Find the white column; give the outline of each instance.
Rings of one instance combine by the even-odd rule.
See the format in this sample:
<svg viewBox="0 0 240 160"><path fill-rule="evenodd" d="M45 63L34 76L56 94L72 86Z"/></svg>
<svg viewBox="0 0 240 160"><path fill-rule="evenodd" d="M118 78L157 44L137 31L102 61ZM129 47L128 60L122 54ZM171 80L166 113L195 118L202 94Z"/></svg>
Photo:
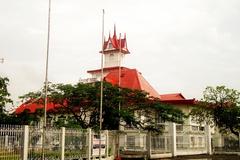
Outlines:
<svg viewBox="0 0 240 160"><path fill-rule="evenodd" d="M91 135L92 137L91 128L88 128L88 133L87 131L88 135L88 143L87 141L88 145L87 158L89 160L91 160L91 154L92 144L92 140Z"/></svg>
<svg viewBox="0 0 240 160"><path fill-rule="evenodd" d="M65 127L61 127L61 160L64 160L65 148Z"/></svg>
<svg viewBox="0 0 240 160"><path fill-rule="evenodd" d="M172 141L172 157L174 157L178 154L176 154L177 150L176 145L176 124L172 122L171 124L170 122L170 133Z"/></svg>
<svg viewBox="0 0 240 160"><path fill-rule="evenodd" d="M239 146L238 146L240 149L240 132L238 132L238 138Z"/></svg>
<svg viewBox="0 0 240 160"><path fill-rule="evenodd" d="M147 137L147 147L148 157L150 160L151 156L151 132L148 132Z"/></svg>
<svg viewBox="0 0 240 160"><path fill-rule="evenodd" d="M211 137L211 133L210 126L209 125L205 125L205 130L206 144L207 154L211 155L212 153Z"/></svg>
<svg viewBox="0 0 240 160"><path fill-rule="evenodd" d="M109 137L108 130L105 130L106 139L105 144L106 142L105 146L106 152L105 153L107 158L109 154L108 152L109 148Z"/></svg>
<svg viewBox="0 0 240 160"><path fill-rule="evenodd" d="M4 146L7 148L8 146L8 135L5 135L5 142L4 140L5 144Z"/></svg>
<svg viewBox="0 0 240 160"><path fill-rule="evenodd" d="M25 125L24 126L24 133L23 137L24 135L23 148L23 160L27 160L28 158L28 149L29 135L29 126Z"/></svg>

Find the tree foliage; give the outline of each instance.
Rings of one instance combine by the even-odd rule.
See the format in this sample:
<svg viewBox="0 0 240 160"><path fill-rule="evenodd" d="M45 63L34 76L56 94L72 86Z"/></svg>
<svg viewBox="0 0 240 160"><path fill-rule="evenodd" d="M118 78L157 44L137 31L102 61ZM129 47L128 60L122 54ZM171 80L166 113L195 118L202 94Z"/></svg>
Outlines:
<svg viewBox="0 0 240 160"><path fill-rule="evenodd" d="M0 75L0 123L9 123L10 120L11 122L11 117L7 114L6 113L6 106L8 103L12 103L12 100L10 98L10 93L9 93L7 88L9 80L7 77L1 77Z"/></svg>
<svg viewBox="0 0 240 160"><path fill-rule="evenodd" d="M6 77L0 77L0 123L3 124L15 124L26 125L34 122L39 121L39 111L36 112L36 114L29 114L27 110L26 110L17 116L18 115L12 114L8 114L5 109L7 104L10 103L11 105L12 101L10 98L10 94L8 91L9 79Z"/></svg>
<svg viewBox="0 0 240 160"><path fill-rule="evenodd" d="M236 135L238 135L238 134L240 130L240 99L240 94L237 90L226 88L228 87L222 86L218 86L216 87L207 87L203 93L203 99L199 102L198 107L192 110L191 114L197 121L202 122L206 121L207 123L211 124L215 124L222 132L225 131L229 131Z"/></svg>
<svg viewBox="0 0 240 160"><path fill-rule="evenodd" d="M179 123L183 123L183 119L179 119L179 117L185 117L182 111L173 107L169 105L160 103L159 99L155 98L149 96L146 92L138 90L132 90L125 88L121 88L114 86L109 83L104 82L103 94L102 119L102 129L115 130L119 129L119 125L123 125L139 129L160 131L160 127L156 126L154 114L157 112L159 112L162 119ZM72 115L74 118L76 123L82 128L88 128L99 129L100 88L100 82L97 82L93 84L87 84L79 83L74 85L70 84L51 84L49 87L49 91L48 100L54 102L57 106L53 111L49 111L48 115L49 114L53 114ZM32 93L21 97L26 99L28 97L30 98L39 96L39 93L35 94ZM62 124L64 123L58 122L56 124ZM74 124L72 120L71 122L72 126Z"/></svg>
<svg viewBox="0 0 240 160"><path fill-rule="evenodd" d="M10 98L10 93L9 93L7 88L9 80L7 77L1 77L0 75L0 112L1 114L4 113L6 105L6 104L11 103L12 103L12 100Z"/></svg>

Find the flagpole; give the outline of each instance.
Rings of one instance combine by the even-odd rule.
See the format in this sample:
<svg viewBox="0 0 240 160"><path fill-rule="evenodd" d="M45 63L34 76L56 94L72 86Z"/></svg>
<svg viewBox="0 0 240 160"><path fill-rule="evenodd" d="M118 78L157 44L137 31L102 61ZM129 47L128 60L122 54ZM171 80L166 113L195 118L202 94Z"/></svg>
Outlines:
<svg viewBox="0 0 240 160"><path fill-rule="evenodd" d="M118 64L119 62L118 66L119 64L118 75L118 80L119 94L120 97L120 91L121 91L120 87L121 83L121 47L122 49L121 42L121 34L120 32L119 39L119 46L120 44L119 50L120 52L118 56L118 62L119 60ZM119 124L118 129L120 132L121 126L121 120L120 116L121 104L120 99L118 104L119 114ZM120 133L119 131L118 138L118 142L117 155L117 159L120 159L120 139L119 135Z"/></svg>
<svg viewBox="0 0 240 160"><path fill-rule="evenodd" d="M44 107L44 116L43 127L43 131L42 148L42 160L46 159L45 158L44 152L45 150L45 140L46 124L47 110L47 106L48 100L47 102L48 86L48 66L49 52L50 36L50 26L51 18L50 20L51 10L51 0L48 0L49 3L48 8L49 6L48 11L48 24L47 41L47 47L46 60L45 77L45 90Z"/></svg>
<svg viewBox="0 0 240 160"><path fill-rule="evenodd" d="M118 80L119 92L120 92L121 78L121 46L122 48L121 43L121 34L120 32L119 43L120 45L119 50L120 52L118 58L119 58L118 62L119 60L119 69L118 72L119 70L118 77L119 75ZM121 108L120 100L119 103L119 112ZM119 126L119 131L120 129L120 124Z"/></svg>
<svg viewBox="0 0 240 160"><path fill-rule="evenodd" d="M101 84L100 88L101 86L100 91L100 105L99 124L100 122L99 127L100 125L99 130L99 160L101 160L101 138L102 122L102 114L103 98L103 63L104 47L104 16L105 12L103 8L102 19L102 48L101 63Z"/></svg>

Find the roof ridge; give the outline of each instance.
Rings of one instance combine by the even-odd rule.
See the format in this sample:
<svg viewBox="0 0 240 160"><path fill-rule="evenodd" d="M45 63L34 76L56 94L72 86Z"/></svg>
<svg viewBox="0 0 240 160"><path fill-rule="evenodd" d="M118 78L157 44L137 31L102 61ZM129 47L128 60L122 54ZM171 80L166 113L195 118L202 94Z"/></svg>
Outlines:
<svg viewBox="0 0 240 160"><path fill-rule="evenodd" d="M137 73L137 82L139 87L140 85L140 90L142 90L141 84L139 78L138 74L140 73L136 70L138 69L133 68L135 69L130 69Z"/></svg>

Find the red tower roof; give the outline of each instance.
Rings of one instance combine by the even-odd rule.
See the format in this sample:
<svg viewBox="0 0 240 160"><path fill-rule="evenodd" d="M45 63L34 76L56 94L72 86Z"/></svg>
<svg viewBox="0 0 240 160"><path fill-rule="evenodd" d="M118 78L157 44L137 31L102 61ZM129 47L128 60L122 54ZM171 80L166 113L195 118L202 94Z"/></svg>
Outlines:
<svg viewBox="0 0 240 160"><path fill-rule="evenodd" d="M121 34L120 33L119 38L117 37L116 32L116 28L114 25L114 33L112 37L111 36L109 33L109 37L107 41L104 41L104 47L103 45L104 53L105 54L110 53L107 51L120 51L125 54L129 54L130 53L127 47L126 34L124 34L124 38L121 38ZM102 52L101 50L100 53Z"/></svg>

